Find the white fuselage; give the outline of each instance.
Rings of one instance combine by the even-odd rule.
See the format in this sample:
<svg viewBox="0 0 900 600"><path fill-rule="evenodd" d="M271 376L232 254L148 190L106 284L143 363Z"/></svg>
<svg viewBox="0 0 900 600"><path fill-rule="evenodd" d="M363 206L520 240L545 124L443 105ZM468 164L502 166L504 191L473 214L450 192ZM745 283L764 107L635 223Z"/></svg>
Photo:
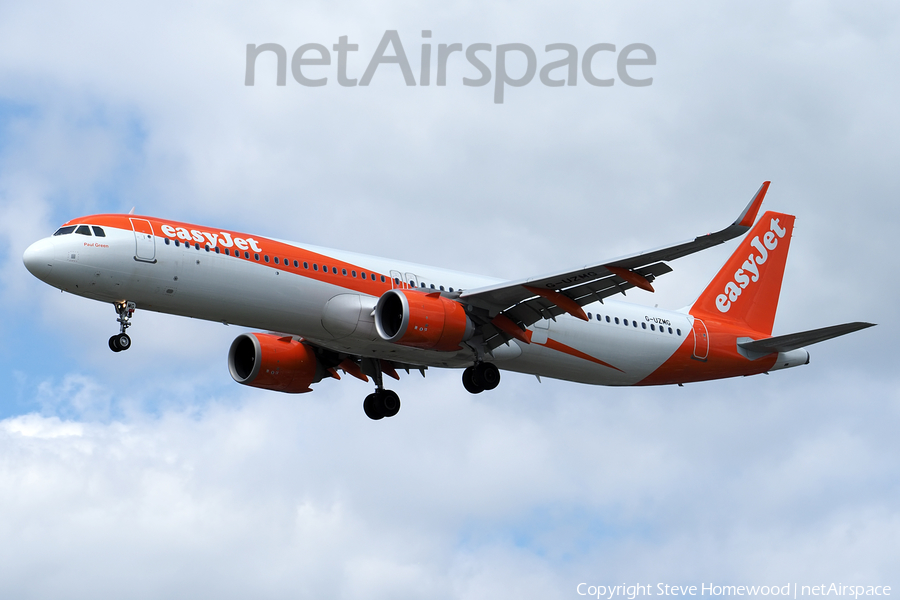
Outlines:
<svg viewBox="0 0 900 600"><path fill-rule="evenodd" d="M295 265L292 257L286 267L282 256L278 265L259 259L239 257L225 254L221 240L187 243L162 235L156 223L152 235L142 236L133 230L104 224L105 237L72 234L49 237L35 243L25 254L26 265L37 277L64 291L104 302L133 301L142 309L296 335L333 351L418 365L440 367L464 367L473 364L477 354L465 344L457 352L433 351L407 347L381 340L375 328L373 310L381 292L397 287L458 292L502 282L497 279L389 259L264 238L246 238L264 246L273 243L304 256L317 256L329 270L328 275ZM655 371L692 336L692 315L608 300L590 306L588 323L567 315L533 325L530 345L512 340L485 357L502 369L592 384L634 385ZM355 267L334 273L330 262ZM359 285L362 272L369 276L364 286Z"/></svg>

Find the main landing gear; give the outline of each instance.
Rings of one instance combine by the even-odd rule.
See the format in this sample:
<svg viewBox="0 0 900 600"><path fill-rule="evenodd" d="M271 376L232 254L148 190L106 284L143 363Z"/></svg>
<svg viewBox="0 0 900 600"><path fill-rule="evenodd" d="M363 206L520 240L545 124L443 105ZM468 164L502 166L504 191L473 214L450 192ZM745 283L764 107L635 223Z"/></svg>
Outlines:
<svg viewBox="0 0 900 600"><path fill-rule="evenodd" d="M371 420L379 420L386 417L393 417L399 412L401 403L398 395L393 391L384 389L381 366L377 361L373 361L373 365L374 369L373 378L376 384L376 391L365 398L363 405L364 412Z"/></svg>
<svg viewBox="0 0 900 600"><path fill-rule="evenodd" d="M118 315L117 321L120 325L120 333L112 336L109 340L109 347L114 352L119 352L131 348L131 338L125 332L127 328L131 325L130 321L136 309L136 303L129 301L114 302L114 307Z"/></svg>
<svg viewBox="0 0 900 600"><path fill-rule="evenodd" d="M366 415L373 420L378 420L387 417L393 417L399 412L400 406L400 400L398 395L391 390L379 389L367 396L364 401L363 406Z"/></svg>
<svg viewBox="0 0 900 600"><path fill-rule="evenodd" d="M498 386L500 381L500 374L499 370L494 364L485 362L480 362L472 366L465 369L462 376L462 381L466 390L473 394L477 394L487 390L492 390Z"/></svg>

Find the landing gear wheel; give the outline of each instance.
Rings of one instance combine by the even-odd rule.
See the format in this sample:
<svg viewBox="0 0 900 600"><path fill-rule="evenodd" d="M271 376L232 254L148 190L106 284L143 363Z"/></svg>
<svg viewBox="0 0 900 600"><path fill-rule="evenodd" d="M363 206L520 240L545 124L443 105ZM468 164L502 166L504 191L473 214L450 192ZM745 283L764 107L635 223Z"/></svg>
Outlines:
<svg viewBox="0 0 900 600"><path fill-rule="evenodd" d="M463 384L466 390L472 394L477 394L482 392L485 389L476 383L474 377L475 367L468 367L463 371L462 380Z"/></svg>
<svg viewBox="0 0 900 600"><path fill-rule="evenodd" d="M494 364L485 362L479 364L474 367L473 380L475 384L485 390L493 390L499 385L500 379L500 374L499 370Z"/></svg>
<svg viewBox="0 0 900 600"><path fill-rule="evenodd" d="M115 335L109 338L109 348L114 352L120 352L121 348L118 345L118 335Z"/></svg>
<svg viewBox="0 0 900 600"><path fill-rule="evenodd" d="M128 350L131 346L131 341L130 337L126 334L122 333L112 337L115 339L115 344L119 351Z"/></svg>
<svg viewBox="0 0 900 600"><path fill-rule="evenodd" d="M395 416L400 411L400 400L398 395L394 391L381 389L367 396L364 401L363 406L365 414L372 420L378 420Z"/></svg>
<svg viewBox="0 0 900 600"><path fill-rule="evenodd" d="M384 417L393 417L400 411L400 400L398 395L394 392L390 390L382 390L380 395L381 397L381 403L384 409Z"/></svg>
<svg viewBox="0 0 900 600"><path fill-rule="evenodd" d="M373 420L379 420L385 417L384 405L376 392L367 396L364 401L363 406L366 416Z"/></svg>

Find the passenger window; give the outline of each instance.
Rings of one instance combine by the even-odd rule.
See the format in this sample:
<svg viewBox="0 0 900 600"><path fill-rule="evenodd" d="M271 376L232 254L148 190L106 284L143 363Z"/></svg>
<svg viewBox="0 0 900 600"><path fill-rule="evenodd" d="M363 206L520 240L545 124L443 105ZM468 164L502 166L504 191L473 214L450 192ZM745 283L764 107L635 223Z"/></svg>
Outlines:
<svg viewBox="0 0 900 600"><path fill-rule="evenodd" d="M87 236L91 236L92 235L89 227L85 225L81 225L76 229L75 233Z"/></svg>
<svg viewBox="0 0 900 600"><path fill-rule="evenodd" d="M207 243L204 247L206 252L209 252L210 250L210 248L208 244Z"/></svg>
<svg viewBox="0 0 900 600"><path fill-rule="evenodd" d="M629 324L628 319L623 319L623 324L626 326L630 325Z"/></svg>
<svg viewBox="0 0 900 600"><path fill-rule="evenodd" d="M61 227L52 235L57 236L70 234L74 232L77 226L68 226L64 227Z"/></svg>
<svg viewBox="0 0 900 600"><path fill-rule="evenodd" d="M164 242L165 244L166 245L170 245L170 240L169 238L165 238Z"/></svg>
<svg viewBox="0 0 900 600"><path fill-rule="evenodd" d="M655 331L655 325L653 324L650 325L651 331Z"/></svg>
<svg viewBox="0 0 900 600"><path fill-rule="evenodd" d="M361 271L360 276L362 279L366 279L367 277L366 273Z"/></svg>
<svg viewBox="0 0 900 600"><path fill-rule="evenodd" d="M259 261L259 255L258 253L254 253L254 256L255 260Z"/></svg>
<svg viewBox="0 0 900 600"><path fill-rule="evenodd" d="M245 259L249 259L250 257L249 252L247 251L244 252L244 257ZM256 255L257 261L258 259L258 255Z"/></svg>
<svg viewBox="0 0 900 600"><path fill-rule="evenodd" d="M344 268L342 268L341 271L342 271L342 275L345 276L347 275L347 270Z"/></svg>
<svg viewBox="0 0 900 600"><path fill-rule="evenodd" d="M175 246L178 247L180 246L180 243L178 239L176 239L175 241L174 239Z"/></svg>
<svg viewBox="0 0 900 600"><path fill-rule="evenodd" d="M299 263L296 259L295 261L294 259L293 264L295 268L299 268Z"/></svg>
<svg viewBox="0 0 900 600"><path fill-rule="evenodd" d="M308 264L309 263L305 261L303 264L304 269L308 269L309 268Z"/></svg>
<svg viewBox="0 0 900 600"><path fill-rule="evenodd" d="M224 252L226 256L230 256L230 251L227 247L224 251Z"/></svg>
<svg viewBox="0 0 900 600"><path fill-rule="evenodd" d="M336 275L338 272L338 271L337 267L332 267L332 273Z"/></svg>
<svg viewBox="0 0 900 600"><path fill-rule="evenodd" d="M632 321L632 324L634 328L637 328L637 321Z"/></svg>
<svg viewBox="0 0 900 600"><path fill-rule="evenodd" d="M589 320L593 319L592 313L589 312L588 311L587 316Z"/></svg>
<svg viewBox="0 0 900 600"><path fill-rule="evenodd" d="M641 323L643 329L647 329L646 323L644 322Z"/></svg>
<svg viewBox="0 0 900 600"><path fill-rule="evenodd" d="M619 318L617 317L615 317L615 324L619 324Z"/></svg>
<svg viewBox="0 0 900 600"><path fill-rule="evenodd" d="M399 277L394 279L395 285L399 285L400 283Z"/></svg>
<svg viewBox="0 0 900 600"><path fill-rule="evenodd" d="M445 289L443 285L442 285L439 287L440 291L445 291Z"/></svg>
<svg viewBox="0 0 900 600"><path fill-rule="evenodd" d="M274 264L279 264L279 259L276 255L276 257L274 257ZM265 257L266 262L268 262L268 256Z"/></svg>
<svg viewBox="0 0 900 600"><path fill-rule="evenodd" d="M96 237L105 237L105 233L103 229L100 227L96 226L92 226L92 228L93 232Z"/></svg>
<svg viewBox="0 0 900 600"><path fill-rule="evenodd" d="M195 243L194 245L196 250L200 250L200 248L199 243Z"/></svg>
<svg viewBox="0 0 900 600"><path fill-rule="evenodd" d="M356 278L357 276L357 272L355 270L351 270L351 274L353 278Z"/></svg>
<svg viewBox="0 0 900 600"><path fill-rule="evenodd" d="M449 287L449 292L452 292L450 293L454 292L454 288L453 287Z"/></svg>
<svg viewBox="0 0 900 600"><path fill-rule="evenodd" d="M607 315L605 318L607 323L611 322L610 321L610 316Z"/></svg>
<svg viewBox="0 0 900 600"><path fill-rule="evenodd" d="M269 261L269 257L268 255L264 255L264 260L267 264Z"/></svg>
<svg viewBox="0 0 900 600"><path fill-rule="evenodd" d="M430 288L433 289L435 289L435 285L434 284L430 284Z"/></svg>
<svg viewBox="0 0 900 600"><path fill-rule="evenodd" d="M679 329L677 329L676 332L678 336L681 336L681 330ZM672 333L672 329L670 326L669 331L670 335Z"/></svg>
<svg viewBox="0 0 900 600"><path fill-rule="evenodd" d="M220 254L220 249L217 245L215 248L215 252L218 254Z"/></svg>
<svg viewBox="0 0 900 600"><path fill-rule="evenodd" d="M386 282L386 280L385 276L381 275L381 281L382 283ZM374 280L374 276L373 274L373 278ZM399 284L399 281L398 282Z"/></svg>
<svg viewBox="0 0 900 600"><path fill-rule="evenodd" d="M313 269L314 271L318 271L318 265L314 263L313 265Z"/></svg>

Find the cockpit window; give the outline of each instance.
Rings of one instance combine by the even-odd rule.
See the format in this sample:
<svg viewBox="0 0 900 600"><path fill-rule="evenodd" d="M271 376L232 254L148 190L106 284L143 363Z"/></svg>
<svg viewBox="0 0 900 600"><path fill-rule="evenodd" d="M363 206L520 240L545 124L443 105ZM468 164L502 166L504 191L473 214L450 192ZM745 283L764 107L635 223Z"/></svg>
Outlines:
<svg viewBox="0 0 900 600"><path fill-rule="evenodd" d="M91 236L90 228L86 225L81 225L76 229L75 233L87 236Z"/></svg>
<svg viewBox="0 0 900 600"><path fill-rule="evenodd" d="M70 234L74 232L77 226L65 226L57 230L53 235L56 236L65 235Z"/></svg>
<svg viewBox="0 0 900 600"><path fill-rule="evenodd" d="M103 229L100 227L96 226L92 226L92 229L95 236L100 237L105 237L105 233Z"/></svg>

